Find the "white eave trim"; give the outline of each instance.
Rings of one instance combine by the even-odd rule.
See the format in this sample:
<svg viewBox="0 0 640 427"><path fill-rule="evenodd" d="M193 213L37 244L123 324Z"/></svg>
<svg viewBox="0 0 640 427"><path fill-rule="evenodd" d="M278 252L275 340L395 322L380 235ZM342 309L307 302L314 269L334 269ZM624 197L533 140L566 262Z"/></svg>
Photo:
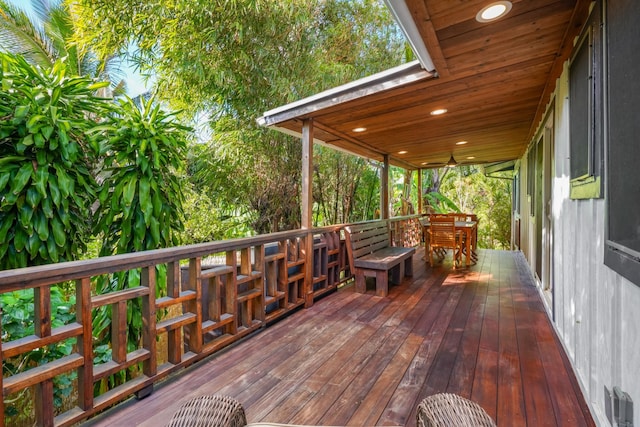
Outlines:
<svg viewBox="0 0 640 427"><path fill-rule="evenodd" d="M431 72L435 72L435 67L421 35L416 25L412 15L406 4L406 0L383 0L390 10L396 21L400 27L424 69Z"/></svg>
<svg viewBox="0 0 640 427"><path fill-rule="evenodd" d="M362 79L357 80L286 105L265 112L262 117L257 119L258 124L262 126L273 126L286 121L316 112L328 107L401 86L417 81L435 77L433 73L423 69L419 61L412 62L395 67Z"/></svg>

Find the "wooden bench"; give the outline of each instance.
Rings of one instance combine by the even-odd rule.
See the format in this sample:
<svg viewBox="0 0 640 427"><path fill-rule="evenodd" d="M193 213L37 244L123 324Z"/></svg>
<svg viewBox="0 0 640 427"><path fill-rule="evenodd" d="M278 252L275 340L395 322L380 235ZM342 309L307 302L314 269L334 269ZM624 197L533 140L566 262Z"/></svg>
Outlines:
<svg viewBox="0 0 640 427"><path fill-rule="evenodd" d="M355 279L356 291L362 293L366 291L365 277L375 277L376 283L376 295L385 297L388 293L388 274L391 270L392 283L399 284L404 276L412 276L412 258L416 248L394 247L390 245L390 237L388 220L380 220L345 227L346 244L349 260Z"/></svg>

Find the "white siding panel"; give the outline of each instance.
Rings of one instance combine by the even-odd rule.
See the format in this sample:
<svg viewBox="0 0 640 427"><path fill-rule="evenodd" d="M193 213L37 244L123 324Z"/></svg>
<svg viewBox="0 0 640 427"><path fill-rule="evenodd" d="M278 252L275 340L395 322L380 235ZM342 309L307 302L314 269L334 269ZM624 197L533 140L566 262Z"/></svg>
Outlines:
<svg viewBox="0 0 640 427"><path fill-rule="evenodd" d="M634 425L640 425L640 314L640 288L626 281L625 279L619 278L618 285L622 291L622 308L621 339L619 356L621 360L620 384L623 390L629 393L634 402Z"/></svg>
<svg viewBox="0 0 640 427"><path fill-rule="evenodd" d="M569 196L570 191L569 168L568 74L566 65L564 72L558 83L555 96L555 146L554 150L555 172L552 182L552 215L554 238L552 257L553 263L553 300L555 316L554 323L575 369L576 374L599 425L608 425L605 413L605 387L610 390L617 385L631 395L637 409L640 405L640 287L634 285L603 265L605 218L605 199L571 200ZM522 182L521 190L522 248L526 258L533 270L535 265L535 245L533 221L529 214L528 202L526 194L527 161L525 156L520 162ZM640 426L640 411L636 410L634 424Z"/></svg>

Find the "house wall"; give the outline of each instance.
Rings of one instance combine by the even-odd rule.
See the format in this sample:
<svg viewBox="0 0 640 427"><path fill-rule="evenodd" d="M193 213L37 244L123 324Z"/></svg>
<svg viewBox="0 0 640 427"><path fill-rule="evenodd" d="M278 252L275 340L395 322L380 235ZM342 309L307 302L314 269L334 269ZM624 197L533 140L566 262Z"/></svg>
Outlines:
<svg viewBox="0 0 640 427"><path fill-rule="evenodd" d="M567 65L556 86L556 91L548 109L554 117L553 170L545 170L544 175L552 177L551 200L551 229L543 231L552 235L551 263L551 284L540 284L541 294L545 294L543 288L550 285L552 289L547 298L547 308L568 354L597 424L608 426L606 390L617 386L629 394L635 403L634 425L640 426L640 287L628 281L604 265L605 215L605 199L570 200L569 159L568 70ZM536 263L535 222L541 219L530 216L527 192L527 153L519 162L521 173L520 209L521 229L521 249L534 272Z"/></svg>

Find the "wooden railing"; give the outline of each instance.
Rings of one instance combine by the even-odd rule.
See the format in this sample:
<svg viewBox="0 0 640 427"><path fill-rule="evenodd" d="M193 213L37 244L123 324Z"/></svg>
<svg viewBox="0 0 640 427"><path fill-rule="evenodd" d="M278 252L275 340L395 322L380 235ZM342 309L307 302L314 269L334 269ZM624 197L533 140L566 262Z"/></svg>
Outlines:
<svg viewBox="0 0 640 427"><path fill-rule="evenodd" d="M410 247L417 246L422 240L422 227L419 221L420 215L412 215L410 216L395 217L388 220L390 221L391 241L394 246L401 246Z"/></svg>
<svg viewBox="0 0 640 427"><path fill-rule="evenodd" d="M314 298L331 291L351 277L341 232L343 225L310 230L298 230L238 239L5 271L0 271L0 293L31 289L34 294L34 335L0 344L0 354L3 362L37 349L72 339L76 340L71 354L1 379L0 383L5 397L29 387L35 387L35 416L37 425L71 425L134 394L140 397L150 393L156 381L203 358L297 308L313 304ZM92 315L103 306L110 307L111 337L111 361L100 363L94 361L94 338L92 334ZM64 284L75 288L75 320L61 327L51 327L51 287ZM53 403L54 377L77 371L77 404L72 408L56 416ZM99 277L112 278L116 272L139 271L139 286L97 295L95 289ZM134 300L142 315L142 339L132 347L128 341L127 312ZM93 395L96 382L135 366L138 374L102 394ZM391 221L397 243L413 233L414 216ZM158 281L157 271L166 271L166 285ZM308 240L313 238L313 254L305 254ZM159 341L164 349L160 355Z"/></svg>

